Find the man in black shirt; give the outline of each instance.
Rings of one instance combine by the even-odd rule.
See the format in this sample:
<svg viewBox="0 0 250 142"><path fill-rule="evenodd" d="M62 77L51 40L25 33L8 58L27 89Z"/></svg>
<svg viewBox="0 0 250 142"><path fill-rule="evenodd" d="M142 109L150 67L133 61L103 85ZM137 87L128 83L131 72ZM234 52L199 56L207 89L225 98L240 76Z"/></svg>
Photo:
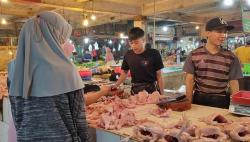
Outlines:
<svg viewBox="0 0 250 142"><path fill-rule="evenodd" d="M162 78L161 69L164 67L160 53L155 49L149 49L145 48L145 44L144 31L141 29L137 27L130 29L129 36L129 43L132 50L130 50L125 54L124 59L122 65L122 69L121 76L113 87L114 88L118 87L121 83L123 83L127 76L128 71L130 70L132 79L132 87L131 91L132 95L137 94L141 91L145 90L149 93L151 93L155 91L159 91L159 93L163 94L163 82Z"/></svg>

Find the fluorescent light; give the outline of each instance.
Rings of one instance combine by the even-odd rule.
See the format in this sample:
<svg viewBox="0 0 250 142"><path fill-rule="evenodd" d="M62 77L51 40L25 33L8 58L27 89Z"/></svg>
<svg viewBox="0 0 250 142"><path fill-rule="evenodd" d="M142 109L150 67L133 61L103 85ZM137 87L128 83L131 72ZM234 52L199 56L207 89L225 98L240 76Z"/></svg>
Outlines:
<svg viewBox="0 0 250 142"><path fill-rule="evenodd" d="M112 40L109 40L109 44L112 44Z"/></svg>
<svg viewBox="0 0 250 142"><path fill-rule="evenodd" d="M247 5L250 6L250 0L246 0Z"/></svg>
<svg viewBox="0 0 250 142"><path fill-rule="evenodd" d="M233 6L234 2L234 0L224 0L223 3L224 6Z"/></svg>
<svg viewBox="0 0 250 142"><path fill-rule="evenodd" d="M85 44L89 43L89 38L85 38L84 41Z"/></svg>
<svg viewBox="0 0 250 142"><path fill-rule="evenodd" d="M88 48L90 52L91 51L93 50L91 43Z"/></svg>
<svg viewBox="0 0 250 142"><path fill-rule="evenodd" d="M199 46L199 42L196 42L195 45L197 48Z"/></svg>
<svg viewBox="0 0 250 142"><path fill-rule="evenodd" d="M124 40L121 40L121 44L124 44Z"/></svg>
<svg viewBox="0 0 250 142"><path fill-rule="evenodd" d="M119 43L118 47L118 51L122 50L121 49L121 45Z"/></svg>
<svg viewBox="0 0 250 142"><path fill-rule="evenodd" d="M180 40L181 43L183 43L183 40Z"/></svg>
<svg viewBox="0 0 250 142"><path fill-rule="evenodd" d="M167 25L166 27L165 25L162 29L164 29L162 30L166 32L168 29Z"/></svg>

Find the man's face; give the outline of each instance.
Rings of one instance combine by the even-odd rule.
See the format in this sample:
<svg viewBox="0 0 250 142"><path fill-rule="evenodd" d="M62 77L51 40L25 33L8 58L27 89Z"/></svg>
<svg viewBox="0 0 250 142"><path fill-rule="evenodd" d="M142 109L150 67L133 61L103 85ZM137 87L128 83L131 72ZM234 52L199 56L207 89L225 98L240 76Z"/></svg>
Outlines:
<svg viewBox="0 0 250 142"><path fill-rule="evenodd" d="M214 45L219 46L224 42L227 36L227 32L225 28L221 29L211 31L207 31L207 36L210 43Z"/></svg>
<svg viewBox="0 0 250 142"><path fill-rule="evenodd" d="M129 41L129 44L132 49L135 53L139 52L143 49L145 45L145 41L143 37L141 38L137 38L139 39Z"/></svg>

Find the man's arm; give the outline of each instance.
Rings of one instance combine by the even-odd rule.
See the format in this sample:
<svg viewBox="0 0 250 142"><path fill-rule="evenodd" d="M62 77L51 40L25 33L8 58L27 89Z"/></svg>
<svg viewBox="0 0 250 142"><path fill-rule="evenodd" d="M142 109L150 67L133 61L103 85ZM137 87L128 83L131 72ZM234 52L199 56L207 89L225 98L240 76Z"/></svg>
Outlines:
<svg viewBox="0 0 250 142"><path fill-rule="evenodd" d="M185 81L186 87L186 95L189 100L190 103L192 103L193 90L194 82L194 75L192 74L186 73L186 77Z"/></svg>
<svg viewBox="0 0 250 142"><path fill-rule="evenodd" d="M231 95L232 95L238 92L239 90L239 85L238 80L231 80L229 83L231 90Z"/></svg>
<svg viewBox="0 0 250 142"><path fill-rule="evenodd" d="M159 86L160 92L161 96L162 95L165 93L163 92L164 86L162 74L162 72L163 71L159 70L156 72L157 74L156 78L157 76L157 82Z"/></svg>
<svg viewBox="0 0 250 142"><path fill-rule="evenodd" d="M116 88L120 86L119 85L123 83L125 80L127 76L128 72L127 70L121 70L121 74L119 78L115 84L112 88Z"/></svg>

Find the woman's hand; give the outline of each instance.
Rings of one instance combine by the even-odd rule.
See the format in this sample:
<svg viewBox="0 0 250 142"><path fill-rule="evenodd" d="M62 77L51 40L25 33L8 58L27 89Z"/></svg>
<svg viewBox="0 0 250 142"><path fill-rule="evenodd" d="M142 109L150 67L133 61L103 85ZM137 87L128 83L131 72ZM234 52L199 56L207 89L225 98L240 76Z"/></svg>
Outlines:
<svg viewBox="0 0 250 142"><path fill-rule="evenodd" d="M99 98L103 96L105 96L109 94L110 91L111 93L111 88L110 86L106 86L102 85L104 86L100 86L100 91L96 92L90 92L85 95L84 94L85 100L85 102L87 106L93 103L96 103Z"/></svg>
<svg viewBox="0 0 250 142"><path fill-rule="evenodd" d="M111 87L109 86L104 85L100 86L100 91L104 96L108 95L111 91Z"/></svg>

